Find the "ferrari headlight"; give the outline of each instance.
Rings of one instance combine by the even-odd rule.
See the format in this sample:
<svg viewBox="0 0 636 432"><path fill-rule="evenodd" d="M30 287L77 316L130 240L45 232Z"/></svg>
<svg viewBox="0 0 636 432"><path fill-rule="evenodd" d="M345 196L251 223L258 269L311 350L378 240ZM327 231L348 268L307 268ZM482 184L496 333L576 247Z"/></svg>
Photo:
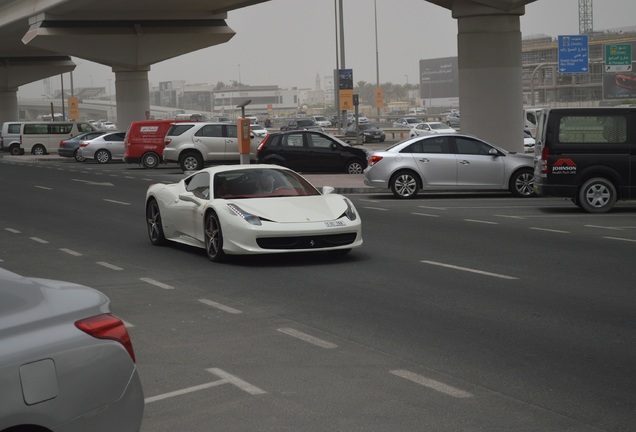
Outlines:
<svg viewBox="0 0 636 432"><path fill-rule="evenodd" d="M237 215L242 218L247 222L253 225L257 225L258 226L263 225L259 217L245 211L235 204L230 203L226 205Z"/></svg>
<svg viewBox="0 0 636 432"><path fill-rule="evenodd" d="M347 208L344 214L348 219L352 221L357 219L357 215L351 203L348 199L345 199L346 205L347 203Z"/></svg>

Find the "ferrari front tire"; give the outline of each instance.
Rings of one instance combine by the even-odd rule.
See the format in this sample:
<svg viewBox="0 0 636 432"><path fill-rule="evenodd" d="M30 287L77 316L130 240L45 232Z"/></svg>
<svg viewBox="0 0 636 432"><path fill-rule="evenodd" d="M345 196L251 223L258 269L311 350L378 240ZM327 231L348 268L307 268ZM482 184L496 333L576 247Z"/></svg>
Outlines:
<svg viewBox="0 0 636 432"><path fill-rule="evenodd" d="M166 240L163 230L161 217L159 207L157 202L155 199L151 199L147 204L146 213L146 217L148 234L150 241L153 245L159 246L165 244Z"/></svg>
<svg viewBox="0 0 636 432"><path fill-rule="evenodd" d="M204 236L206 253L209 259L214 262L221 262L225 260L226 256L223 250L223 239L221 225L218 216L214 211L210 211L205 217Z"/></svg>

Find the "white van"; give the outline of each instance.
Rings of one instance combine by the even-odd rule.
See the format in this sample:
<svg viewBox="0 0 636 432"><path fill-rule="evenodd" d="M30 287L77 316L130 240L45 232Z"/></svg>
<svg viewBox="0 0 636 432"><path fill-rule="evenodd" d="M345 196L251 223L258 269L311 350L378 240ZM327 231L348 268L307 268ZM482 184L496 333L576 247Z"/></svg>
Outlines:
<svg viewBox="0 0 636 432"><path fill-rule="evenodd" d="M21 130L22 122L6 122L2 124L2 129L0 133L0 151L9 152L13 155L19 155L22 151L20 146L21 144Z"/></svg>
<svg viewBox="0 0 636 432"><path fill-rule="evenodd" d="M89 122L74 122L68 121L64 122L57 121L53 122L26 122L22 123L21 132L21 153L29 153L35 155L41 155L56 151L61 141L72 137L84 132L89 132L99 130Z"/></svg>

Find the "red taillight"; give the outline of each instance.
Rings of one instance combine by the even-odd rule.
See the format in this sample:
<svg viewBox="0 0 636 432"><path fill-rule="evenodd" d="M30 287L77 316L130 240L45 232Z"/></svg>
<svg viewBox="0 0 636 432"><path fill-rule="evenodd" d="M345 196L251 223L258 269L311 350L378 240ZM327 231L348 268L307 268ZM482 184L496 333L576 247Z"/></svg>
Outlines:
<svg viewBox="0 0 636 432"><path fill-rule="evenodd" d="M544 146L541 153L540 169L540 173L543 174L547 174L548 168L548 147Z"/></svg>
<svg viewBox="0 0 636 432"><path fill-rule="evenodd" d="M375 164L380 161L383 157L381 156L376 155L372 155L369 159L368 161L368 165L371 166Z"/></svg>
<svg viewBox="0 0 636 432"><path fill-rule="evenodd" d="M136 361L134 352L130 338L124 323L118 318L111 314L103 314L75 322L76 327L93 337L100 339L108 339L116 341L123 345L131 357L134 363Z"/></svg>
<svg viewBox="0 0 636 432"><path fill-rule="evenodd" d="M66 141L62 140L59 145L59 147L64 147L66 145Z"/></svg>
<svg viewBox="0 0 636 432"><path fill-rule="evenodd" d="M164 145L167 146L172 140L171 138L164 138Z"/></svg>
<svg viewBox="0 0 636 432"><path fill-rule="evenodd" d="M268 141L270 137L269 133L268 135L266 135L259 145L257 149L257 152L260 152L264 146L267 141Z"/></svg>
<svg viewBox="0 0 636 432"><path fill-rule="evenodd" d="M80 147L84 147L88 146L88 142L83 141L81 142L80 143Z"/></svg>

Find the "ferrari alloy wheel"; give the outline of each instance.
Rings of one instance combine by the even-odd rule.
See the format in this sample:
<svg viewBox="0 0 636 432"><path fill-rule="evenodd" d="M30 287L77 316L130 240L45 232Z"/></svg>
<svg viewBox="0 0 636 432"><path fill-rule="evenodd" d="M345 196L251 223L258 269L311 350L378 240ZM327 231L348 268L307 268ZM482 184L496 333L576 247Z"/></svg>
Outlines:
<svg viewBox="0 0 636 432"><path fill-rule="evenodd" d="M528 169L523 169L512 175L509 184L509 189L514 196L519 197L529 197L534 195L533 182L533 174L532 170Z"/></svg>
<svg viewBox="0 0 636 432"><path fill-rule="evenodd" d="M349 174L361 174L363 171L363 165L359 160L355 159L356 160L349 161L346 166L346 172Z"/></svg>
<svg viewBox="0 0 636 432"><path fill-rule="evenodd" d="M99 149L95 154L95 159L98 163L103 164L107 163L110 161L111 157L110 152L106 150L102 149Z"/></svg>
<svg viewBox="0 0 636 432"><path fill-rule="evenodd" d="M391 178L389 186L394 196L402 199L415 197L417 195L419 188L419 182L415 174L409 171L399 171Z"/></svg>
<svg viewBox="0 0 636 432"><path fill-rule="evenodd" d="M222 262L225 258L225 254L223 250L223 240L220 222L217 215L213 210L207 214L205 219L204 234L206 252L210 260L214 262Z"/></svg>
<svg viewBox="0 0 636 432"><path fill-rule="evenodd" d="M161 217L159 207L157 201L153 199L151 199L148 204L146 210L146 216L147 226L149 238L152 244L157 246L162 245L166 243L166 239L163 231Z"/></svg>

